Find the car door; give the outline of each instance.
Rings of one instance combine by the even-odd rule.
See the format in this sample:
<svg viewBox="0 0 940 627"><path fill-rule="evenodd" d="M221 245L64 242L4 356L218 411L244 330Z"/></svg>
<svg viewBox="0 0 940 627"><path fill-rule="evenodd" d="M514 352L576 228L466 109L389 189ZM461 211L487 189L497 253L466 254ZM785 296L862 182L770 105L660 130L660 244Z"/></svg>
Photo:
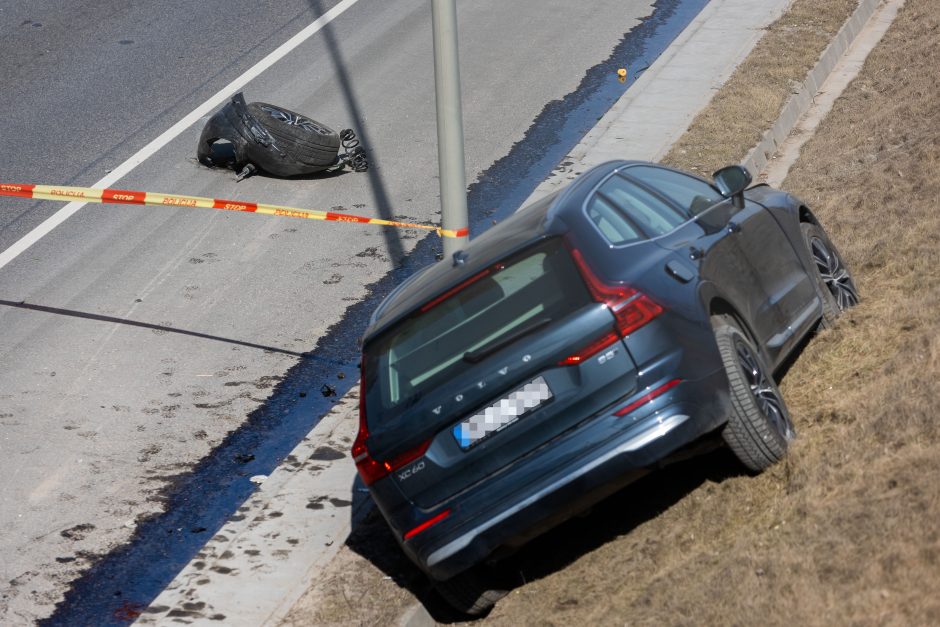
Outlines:
<svg viewBox="0 0 940 627"><path fill-rule="evenodd" d="M774 317L776 324L772 333L762 339L776 362L776 357L794 337L795 332L818 307L815 289L810 277L805 271L791 244L774 216L763 205L745 199L745 207L731 215L726 230L734 239L748 265L754 269L754 273L768 299L761 313Z"/></svg>
<svg viewBox="0 0 940 627"><path fill-rule="evenodd" d="M744 209L738 209L707 182L686 174L657 166L637 165L624 170L623 175L633 179L668 198L686 212L691 220L659 240L658 244L674 251L676 264L695 264L701 278L716 285L718 289L748 320L761 343L768 346L787 328L788 314L782 307L779 292L781 288L780 268L790 269L792 263L798 261L783 233L771 215L758 204L746 201Z"/></svg>

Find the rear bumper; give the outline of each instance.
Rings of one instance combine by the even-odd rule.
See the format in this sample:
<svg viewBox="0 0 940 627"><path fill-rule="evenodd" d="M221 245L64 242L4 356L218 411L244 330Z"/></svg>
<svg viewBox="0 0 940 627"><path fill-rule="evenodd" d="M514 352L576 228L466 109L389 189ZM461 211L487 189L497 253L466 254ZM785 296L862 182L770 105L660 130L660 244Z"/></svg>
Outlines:
<svg viewBox="0 0 940 627"><path fill-rule="evenodd" d="M629 401L587 421L585 425L553 444L550 449L521 462L510 471L466 494L457 496L441 508L449 508L452 512L445 520L402 543L403 549L432 579L445 580L483 561L500 546L522 544L604 498L641 476L671 453L720 425L727 414L727 395L714 393L728 387L722 371L704 379L693 382L683 382L660 397L629 414L618 417L613 413Z"/></svg>

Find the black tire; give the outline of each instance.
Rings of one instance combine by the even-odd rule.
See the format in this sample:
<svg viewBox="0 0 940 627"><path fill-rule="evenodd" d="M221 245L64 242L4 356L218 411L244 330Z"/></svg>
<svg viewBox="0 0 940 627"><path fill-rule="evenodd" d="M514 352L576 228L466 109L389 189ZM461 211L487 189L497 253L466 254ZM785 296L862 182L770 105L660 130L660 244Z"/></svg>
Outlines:
<svg viewBox="0 0 940 627"><path fill-rule="evenodd" d="M274 138L279 148L295 160L310 166L329 166L335 162L340 146L340 139L337 133L325 125L305 116L278 106L260 102L254 102L247 105L249 111L255 118Z"/></svg>
<svg viewBox="0 0 940 627"><path fill-rule="evenodd" d="M815 224L803 222L801 228L803 238L816 269L817 289L823 304L823 315L820 321L820 328L831 328L842 312L858 303L859 295L853 279L841 256L822 228Z"/></svg>
<svg viewBox="0 0 940 627"><path fill-rule="evenodd" d="M435 581L434 586L439 595L453 608L463 614L470 616L481 616L489 612L498 601L508 594L508 590L499 589L494 584L495 579L487 568L477 566L446 581Z"/></svg>
<svg viewBox="0 0 940 627"><path fill-rule="evenodd" d="M751 471L760 472L777 462L784 456L795 434L788 410L776 384L753 343L732 319L725 317L714 317L712 321L717 344L729 382L729 392L732 408L731 414L722 434L724 440L739 460Z"/></svg>

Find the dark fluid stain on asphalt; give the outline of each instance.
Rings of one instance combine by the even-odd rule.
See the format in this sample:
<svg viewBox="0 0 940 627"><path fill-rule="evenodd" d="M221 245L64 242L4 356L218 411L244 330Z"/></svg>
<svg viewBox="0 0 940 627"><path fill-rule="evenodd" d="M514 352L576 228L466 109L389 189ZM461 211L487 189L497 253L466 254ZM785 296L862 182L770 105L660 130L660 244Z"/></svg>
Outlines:
<svg viewBox="0 0 940 627"><path fill-rule="evenodd" d="M345 458L346 453L328 446L321 446L313 451L309 458L310 460L323 461L330 461Z"/></svg>
<svg viewBox="0 0 940 627"><path fill-rule="evenodd" d="M83 523L62 531L59 534L64 538L79 541L85 539L86 535L96 529L95 525L88 523Z"/></svg>
<svg viewBox="0 0 940 627"><path fill-rule="evenodd" d="M123 625L133 621L138 608L151 602L204 545L206 535L193 529L219 530L257 488L249 479L252 475L269 475L335 403L334 394L300 396L300 392L327 387L342 397L358 382L358 343L372 312L391 290L416 271L434 262L441 240L434 234L420 240L411 254L396 269L368 287L368 296L350 306L343 319L331 327L318 344L292 367L265 404L250 414L245 422L189 472L175 477L162 493L167 512L138 522L133 539L98 559L71 587L52 615L39 623L43 625ZM468 204L472 234L480 234L496 220L509 216L530 194L631 84L641 70L653 62L706 4L708 0L656 0L653 13L622 39L608 59L588 70L576 91L547 105L507 155L491 165L469 188ZM616 68L629 68L629 81L624 85L609 78ZM311 499L308 508L322 509L321 499ZM379 254L369 249L358 256ZM189 263L201 263L203 259L193 258ZM367 497L355 492L355 499Z"/></svg>

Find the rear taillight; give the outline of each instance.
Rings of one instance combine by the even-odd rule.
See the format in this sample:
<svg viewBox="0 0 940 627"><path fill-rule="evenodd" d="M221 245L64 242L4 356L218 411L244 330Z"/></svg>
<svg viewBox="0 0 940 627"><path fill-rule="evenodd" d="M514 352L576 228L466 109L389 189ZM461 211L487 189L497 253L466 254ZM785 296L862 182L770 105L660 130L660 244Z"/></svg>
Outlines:
<svg viewBox="0 0 940 627"><path fill-rule="evenodd" d="M373 458L367 447L367 442L369 435L366 417L365 372L365 360L363 359L360 384L359 430L356 438L352 446L351 453L360 475L365 485L369 485L407 464L421 457L425 454L431 443L430 439L407 451L389 460L380 461Z"/></svg>
<svg viewBox="0 0 940 627"><path fill-rule="evenodd" d="M583 361L650 322L663 312L663 308L644 294L629 286L605 283L593 272L581 253L566 241L569 251L593 298L597 302L606 304L614 316L616 333L608 333L596 339L579 351L561 361L559 365L574 365Z"/></svg>
<svg viewBox="0 0 940 627"><path fill-rule="evenodd" d="M369 486L378 479L388 474L382 465L371 457L366 445L369 434L366 420L365 371L365 360L363 359L361 372L360 387L359 430L352 447L351 454L364 483Z"/></svg>
<svg viewBox="0 0 940 627"><path fill-rule="evenodd" d="M674 379L650 392L638 398L626 406L614 412L615 416L623 416L652 401L682 382L678 379Z"/></svg>
<svg viewBox="0 0 940 627"><path fill-rule="evenodd" d="M407 540L435 525L445 519L451 514L451 510L448 509L443 511L413 528L404 534L403 539Z"/></svg>

